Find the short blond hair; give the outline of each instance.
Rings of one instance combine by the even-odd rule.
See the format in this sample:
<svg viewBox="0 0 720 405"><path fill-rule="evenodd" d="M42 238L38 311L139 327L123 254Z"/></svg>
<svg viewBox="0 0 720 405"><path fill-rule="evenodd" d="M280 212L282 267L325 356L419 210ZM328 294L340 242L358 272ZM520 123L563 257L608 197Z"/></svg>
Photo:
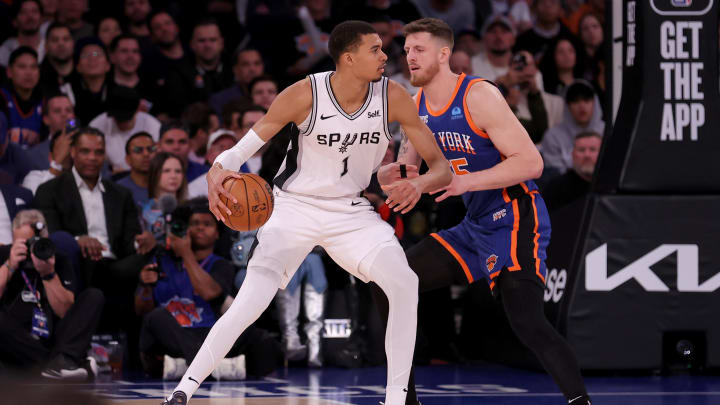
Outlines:
<svg viewBox="0 0 720 405"><path fill-rule="evenodd" d="M35 223L40 222L44 225L39 235L46 238L50 235L47 229L47 223L43 214L39 210L35 209L26 209L18 212L12 222L12 229L14 230L19 228L25 225L29 225L33 226Z"/></svg>

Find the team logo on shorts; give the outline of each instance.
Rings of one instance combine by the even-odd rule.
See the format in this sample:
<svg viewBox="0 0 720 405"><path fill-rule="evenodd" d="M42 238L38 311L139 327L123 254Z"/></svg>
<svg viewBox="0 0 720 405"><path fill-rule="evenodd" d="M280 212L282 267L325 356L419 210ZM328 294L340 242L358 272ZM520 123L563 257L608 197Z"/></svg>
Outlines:
<svg viewBox="0 0 720 405"><path fill-rule="evenodd" d="M504 208L499 211L498 211L493 214L493 222L494 222L506 216L507 211Z"/></svg>
<svg viewBox="0 0 720 405"><path fill-rule="evenodd" d="M486 261L486 266L488 270L488 271L492 271L494 268L497 262L498 256L494 254L493 254L489 256Z"/></svg>

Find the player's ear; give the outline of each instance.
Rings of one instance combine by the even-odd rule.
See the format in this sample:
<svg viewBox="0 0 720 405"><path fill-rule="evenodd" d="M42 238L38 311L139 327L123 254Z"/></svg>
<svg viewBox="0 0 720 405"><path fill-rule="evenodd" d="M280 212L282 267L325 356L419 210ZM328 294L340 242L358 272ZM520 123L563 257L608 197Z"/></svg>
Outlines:
<svg viewBox="0 0 720 405"><path fill-rule="evenodd" d="M353 63L353 58L351 53L350 52L346 52L341 55L341 59L347 64L351 66Z"/></svg>

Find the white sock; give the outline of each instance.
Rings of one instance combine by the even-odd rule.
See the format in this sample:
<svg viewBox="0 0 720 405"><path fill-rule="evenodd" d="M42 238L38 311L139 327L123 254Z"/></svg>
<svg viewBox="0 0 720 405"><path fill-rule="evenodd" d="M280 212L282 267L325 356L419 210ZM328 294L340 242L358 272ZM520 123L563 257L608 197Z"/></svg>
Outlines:
<svg viewBox="0 0 720 405"><path fill-rule="evenodd" d="M409 267L403 250L398 244L394 244L382 246L365 258L360 265L360 270L379 286L385 293L389 302L389 315L385 340L387 360L387 384L385 405L404 405L407 392L407 386L413 358L417 325L418 279L416 275Z"/></svg>
<svg viewBox="0 0 720 405"><path fill-rule="evenodd" d="M268 269L249 266L246 278L233 303L228 310L215 324L211 329L202 346L175 390L184 392L189 400L201 384L229 351L242 332L256 320L269 305L276 293L281 283L281 278L278 273Z"/></svg>

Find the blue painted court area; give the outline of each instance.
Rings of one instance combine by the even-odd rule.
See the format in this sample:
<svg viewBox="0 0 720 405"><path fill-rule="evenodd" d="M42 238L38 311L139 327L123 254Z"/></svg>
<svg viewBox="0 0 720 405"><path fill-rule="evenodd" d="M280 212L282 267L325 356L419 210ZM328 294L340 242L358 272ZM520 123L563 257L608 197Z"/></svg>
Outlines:
<svg viewBox="0 0 720 405"><path fill-rule="evenodd" d="M238 382L206 382L190 403L236 403L230 398L239 398L239 404L261 403L268 403L269 398L274 398L273 404L294 403L291 399L286 402L282 398L319 398L333 404L377 405L383 398L385 375L384 368L342 369L327 368L316 370L292 368L276 372L267 379ZM423 405L458 405L481 404L514 405L538 405L565 404L564 399L548 375L497 366L433 366L417 368L418 391ZM639 377L587 377L586 382L594 404L633 405L665 405L684 404L701 405L720 404L720 379L716 376L683 376L663 377L643 376ZM174 388L175 383L136 380L81 386L106 398L122 403L154 403L151 398L159 398Z"/></svg>

